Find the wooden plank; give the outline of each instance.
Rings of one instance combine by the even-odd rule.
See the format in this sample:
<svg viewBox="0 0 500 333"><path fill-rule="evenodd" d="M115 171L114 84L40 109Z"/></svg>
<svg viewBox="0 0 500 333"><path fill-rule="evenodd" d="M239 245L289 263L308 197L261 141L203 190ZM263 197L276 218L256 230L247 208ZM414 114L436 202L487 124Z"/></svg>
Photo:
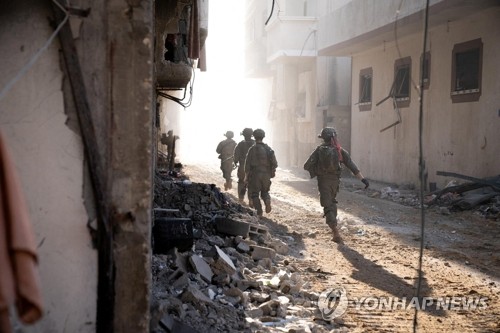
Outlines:
<svg viewBox="0 0 500 333"><path fill-rule="evenodd" d="M98 250L98 291L96 332L113 332L114 294L113 236L109 222L109 216L105 198L105 175L102 169L103 164L99 156L99 147L96 136L81 69L69 21L61 29L58 35L75 105L84 147L84 153L88 163L98 220L97 244ZM65 18L65 13L51 1L56 23L58 26ZM61 0L56 0L63 7Z"/></svg>
<svg viewBox="0 0 500 333"><path fill-rule="evenodd" d="M500 191L500 176L483 179L473 177L460 174L451 172L441 171L437 171L436 174L442 176L454 177L457 178L466 180L480 184L487 185L485 186L490 186L495 189L495 190Z"/></svg>

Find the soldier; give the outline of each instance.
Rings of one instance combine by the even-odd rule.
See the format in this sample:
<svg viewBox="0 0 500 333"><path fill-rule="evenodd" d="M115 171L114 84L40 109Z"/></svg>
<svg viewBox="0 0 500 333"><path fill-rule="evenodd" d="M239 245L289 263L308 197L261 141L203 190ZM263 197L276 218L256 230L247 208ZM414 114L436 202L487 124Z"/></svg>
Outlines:
<svg viewBox="0 0 500 333"><path fill-rule="evenodd" d="M245 162L245 178L248 184L248 191L254 207L257 211L257 216L262 216L263 212L261 202L258 195L264 200L266 214L267 213L271 212L271 199L269 193L271 182L271 178L275 177L275 172L278 165L274 152L268 145L263 143L262 141L265 136L265 132L261 129L257 129L252 132L255 139L255 143L249 150Z"/></svg>
<svg viewBox="0 0 500 333"><path fill-rule="evenodd" d="M161 143L167 146L167 162L169 170L173 170L176 155L175 152L175 141L180 137L176 135L173 135L173 130L169 130L166 136L163 132L161 139Z"/></svg>
<svg viewBox="0 0 500 333"><path fill-rule="evenodd" d="M236 143L232 138L234 137L234 133L231 131L227 131L225 135L226 139L220 142L217 147L216 151L219 155L219 159L221 159L221 169L223 173L223 177L226 181L224 184L224 189L227 190L232 188L232 182L231 175L233 168L233 154L236 144Z"/></svg>
<svg viewBox="0 0 500 333"><path fill-rule="evenodd" d="M339 189L340 178L343 164L360 180L365 184L365 190L369 185L368 179L364 178L357 166L352 160L348 152L340 146L335 129L331 127L325 127L318 136L325 141L315 149L304 165L304 169L309 171L311 178L317 177L318 187L320 195L320 203L324 210L327 225L332 229L334 242L342 242L337 227L337 205L336 196Z"/></svg>
<svg viewBox="0 0 500 333"><path fill-rule="evenodd" d="M245 161L249 148L254 145L255 142L252 138L253 132L252 128L245 128L241 133L245 140L240 141L235 148L234 153L234 165L238 168L237 172L238 180L238 197L240 202L243 202L245 195L247 191L247 184L245 181ZM249 206L253 207L252 199L251 201L250 197L250 193L248 191Z"/></svg>

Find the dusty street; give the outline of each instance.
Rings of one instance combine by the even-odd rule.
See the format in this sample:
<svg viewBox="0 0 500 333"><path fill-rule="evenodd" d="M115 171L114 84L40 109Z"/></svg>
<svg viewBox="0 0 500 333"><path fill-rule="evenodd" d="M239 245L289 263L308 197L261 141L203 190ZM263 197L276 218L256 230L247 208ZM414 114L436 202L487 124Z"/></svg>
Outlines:
<svg viewBox="0 0 500 333"><path fill-rule="evenodd" d="M368 191L362 190L363 184L354 179L344 178L338 198L341 234L343 238L343 245L334 243L322 216L322 210L318 200L316 179L310 180L305 172L279 169L271 187L273 211L262 218L261 222L268 226L274 236L289 243L291 254L296 258L314 291L319 293L341 286L346 290L349 303L346 313L334 320L352 332L411 332L413 328L414 309L401 306L391 309L385 308L377 303L382 298L400 300L407 299L406 307L415 292L419 252L420 232L420 212L418 208L406 206L377 197L376 192L384 185L373 183ZM489 220L472 212L455 212L450 215L441 215L437 209L431 209L426 214L425 245L423 264L424 276L421 295L435 299L442 298L463 297L486 300L474 310L462 307L446 310L429 303L427 309L418 312L418 332L500 332L500 221ZM212 183L222 188L223 179L217 165L184 165L184 171L193 182ZM233 172L234 187L227 193L236 201L236 178Z"/></svg>

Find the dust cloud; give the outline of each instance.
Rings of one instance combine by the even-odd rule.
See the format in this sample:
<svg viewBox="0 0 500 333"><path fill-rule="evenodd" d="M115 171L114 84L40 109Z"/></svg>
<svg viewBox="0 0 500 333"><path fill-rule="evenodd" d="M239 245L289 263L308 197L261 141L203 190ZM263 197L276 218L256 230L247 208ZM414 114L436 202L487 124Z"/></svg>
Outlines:
<svg viewBox="0 0 500 333"><path fill-rule="evenodd" d="M244 1L212 1L209 5L209 33L205 44L207 55L207 72L196 70L195 74L192 105L185 109L177 105L173 107L178 110L171 113L173 102L168 101L166 114L173 125L179 125L178 129L173 128L180 138L176 144L177 156L182 163L202 163L219 164L218 155L215 151L218 143L226 138L224 134L228 131L233 131L236 143L244 139L240 134L244 127L261 128L266 131L266 142L270 143L271 134L270 128L267 124L267 117L271 100L271 92L272 88L271 79L261 79L245 78L244 73L245 56L244 49L245 34L244 29Z"/></svg>

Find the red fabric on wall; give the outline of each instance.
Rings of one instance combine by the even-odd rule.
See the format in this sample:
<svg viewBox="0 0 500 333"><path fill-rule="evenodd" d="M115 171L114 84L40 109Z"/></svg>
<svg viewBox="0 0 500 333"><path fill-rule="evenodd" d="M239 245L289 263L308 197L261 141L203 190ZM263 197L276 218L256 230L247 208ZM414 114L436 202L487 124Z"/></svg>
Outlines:
<svg viewBox="0 0 500 333"><path fill-rule="evenodd" d="M15 304L20 320L25 323L33 323L41 318L43 312L40 285L38 273L36 245L29 218L27 209L15 169L2 136L0 134L0 328L5 329L8 325L8 309Z"/></svg>

